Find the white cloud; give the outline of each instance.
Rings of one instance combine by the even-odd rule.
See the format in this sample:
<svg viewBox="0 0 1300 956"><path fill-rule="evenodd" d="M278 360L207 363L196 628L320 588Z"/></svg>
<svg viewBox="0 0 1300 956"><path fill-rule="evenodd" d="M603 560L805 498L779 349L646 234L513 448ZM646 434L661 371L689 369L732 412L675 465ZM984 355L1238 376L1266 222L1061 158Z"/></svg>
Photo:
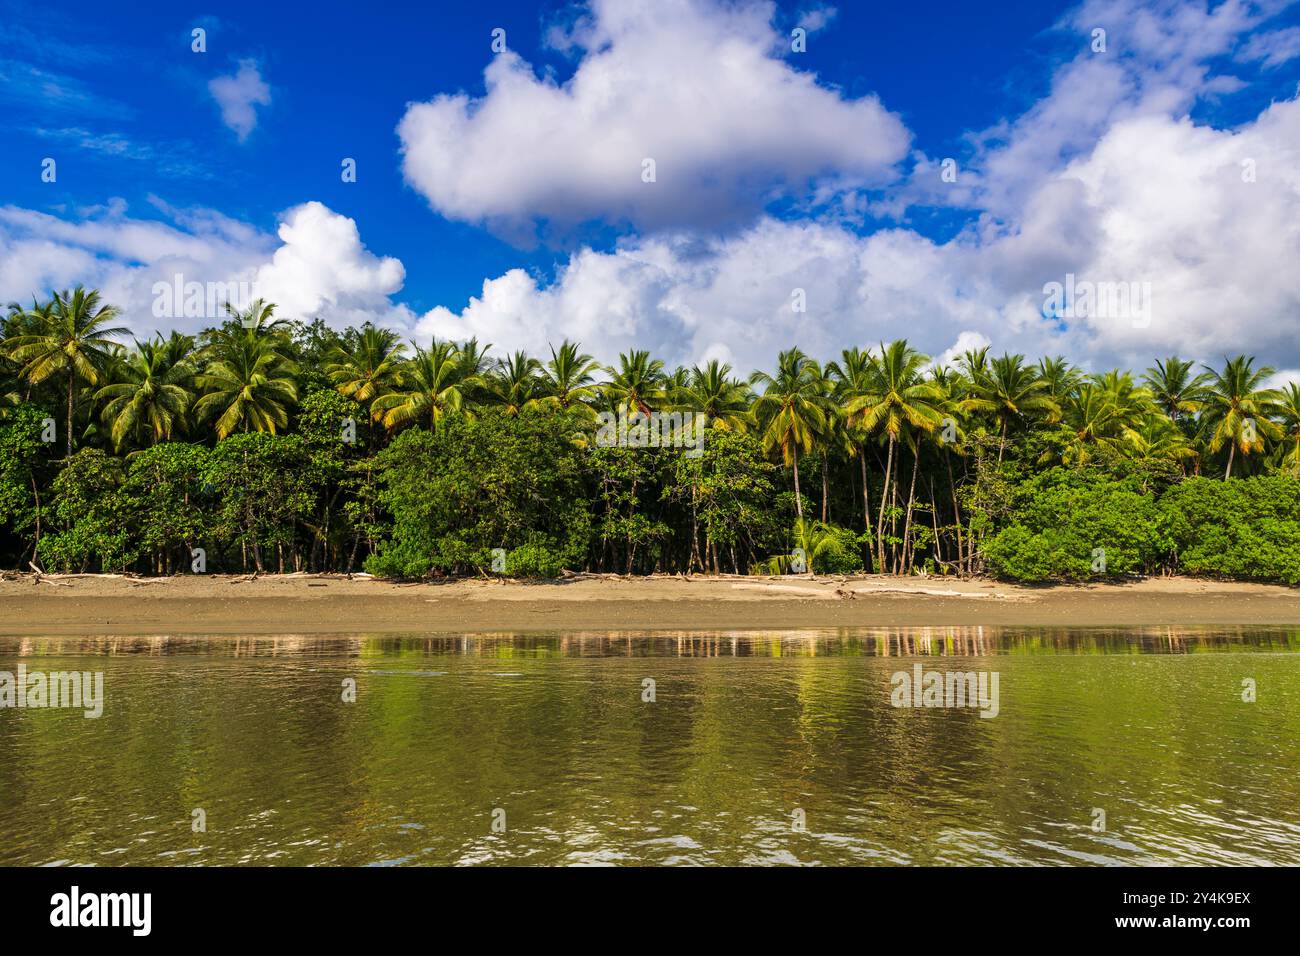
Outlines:
<svg viewBox="0 0 1300 956"><path fill-rule="evenodd" d="M1117 123L1084 155L1027 191L1023 216L1009 224L979 223L943 244L906 229L881 230L865 237L833 224L765 219L738 233L704 239L685 232L625 240L610 254L583 250L545 287L519 269L485 283L483 293L457 313L437 308L423 318L420 331L458 339L473 333L506 349L524 347L545 355L545 343L575 337L606 359L627 348L651 348L673 363L723 355L743 370L771 364L778 350L796 343L826 359L846 347L902 337L943 361L979 343L1036 356L1061 353L1083 363L1142 367L1171 351L1210 362L1238 352L1253 352L1274 365L1300 365L1300 181L1300 99L1275 104L1240 131L1222 131L1165 116L1137 116ZM1151 311L1116 317L1085 315L1062 324L1043 316L1044 285L1072 274L1080 281L1151 283ZM793 313L790 294L797 287L807 292L807 314ZM1254 182L1243 176L1245 159L1254 160Z"/></svg>
<svg viewBox="0 0 1300 956"><path fill-rule="evenodd" d="M138 336L174 329L195 332L224 318L218 301L212 315L154 315L155 283L172 284L178 274L184 283L217 284L232 291L245 282L250 296L261 296L278 304L278 314L288 319L322 319L335 326L370 321L407 331L415 321L413 312L389 299L402 288L405 272L398 259L374 256L363 244L354 221L312 201L285 212L275 237L211 210L175 210L155 198L154 203L173 223L130 218L120 200L101 210L86 210L78 222L16 207L0 207L0 302L46 298L51 290L83 284L100 288L106 300L123 307L125 324Z"/></svg>
<svg viewBox="0 0 1300 956"><path fill-rule="evenodd" d="M272 100L270 87L264 82L255 59L242 59L235 74L218 76L208 83L209 91L220 107L223 122L234 132L242 143L247 138L256 126L258 118L255 106L269 106Z"/></svg>
<svg viewBox="0 0 1300 956"><path fill-rule="evenodd" d="M564 36L582 54L574 77L562 86L542 79L511 53L489 66L486 97L445 96L409 109L401 127L407 178L446 216L520 230L594 219L651 226L608 249L575 251L550 282L518 268L485 280L479 296L416 316L395 301L404 280L403 264L368 252L353 222L314 202L288 211L276 237L208 210L179 211L155 202L172 224L128 219L121 207L81 214L79 222L13 208L0 209L0 302L84 280L147 318L148 284L178 266L220 279L254 277L290 317L322 316L334 324L367 319L452 339L477 335L501 352L523 347L545 357L547 344L574 338L605 361L631 348L649 348L671 363L723 358L742 372L771 365L778 350L797 344L821 358L903 336L942 362L981 344L1033 356L1060 353L1088 365L1140 367L1173 352L1208 362L1245 351L1278 368L1300 369L1300 101L1277 101L1250 122L1225 130L1189 119L1193 106L1244 81L1212 73L1205 63L1231 56L1271 12L1229 0L1215 6L1095 0L1064 22L1081 47L1054 75L1048 95L1020 116L973 135L958 183L936 189L937 163L921 155L911 182L876 204L902 215L910 204L949 205L975 211L971 224L942 243L903 225L864 235L830 215L783 221L761 211L767 199L814 179L819 212L855 208L841 187L887 175L907 139L904 129L873 100L846 100L776 58L770 7L671 0L653 11L607 0ZM1071 276L1084 282L1151 283L1148 316L1044 318L1044 286ZM662 145L656 184L640 183L641 144L652 139ZM1093 25L1108 28L1108 53L1092 55L1086 41ZM795 288L807 294L806 313L790 308ZM817 179L824 167L842 178Z"/></svg>
<svg viewBox="0 0 1300 956"><path fill-rule="evenodd" d="M393 307L387 298L402 288L406 272L401 262L391 257L379 258L368 251L362 243L355 221L334 212L319 202L310 202L289 210L277 232L282 244L267 263L257 269L256 280L258 295L278 304L282 313L289 316L319 316L340 309L353 313L383 314Z"/></svg>
<svg viewBox="0 0 1300 956"><path fill-rule="evenodd" d="M1252 36L1239 53L1238 59L1249 62L1259 60L1264 68L1276 68L1300 55L1300 27L1289 27Z"/></svg>
<svg viewBox="0 0 1300 956"><path fill-rule="evenodd" d="M815 6L802 13L798 20L798 25L811 34L823 30L836 17L838 12L834 6Z"/></svg>
<svg viewBox="0 0 1300 956"><path fill-rule="evenodd" d="M827 178L850 184L878 184L892 177L894 164L905 156L909 136L902 123L872 96L850 99L818 83L815 75L795 69L797 54L786 60L790 39L773 27L771 4L720 5L700 0L665 0L651 5L621 0L593 0L590 13L552 43L584 52L573 76L562 84L541 76L513 51L497 54L485 71L486 95L476 98L460 93L409 106L399 126L405 178L445 217L485 225L518 240L592 221L650 229L695 226L715 227L749 219L778 196L802 198ZM643 182L643 160L654 159L656 182Z"/></svg>

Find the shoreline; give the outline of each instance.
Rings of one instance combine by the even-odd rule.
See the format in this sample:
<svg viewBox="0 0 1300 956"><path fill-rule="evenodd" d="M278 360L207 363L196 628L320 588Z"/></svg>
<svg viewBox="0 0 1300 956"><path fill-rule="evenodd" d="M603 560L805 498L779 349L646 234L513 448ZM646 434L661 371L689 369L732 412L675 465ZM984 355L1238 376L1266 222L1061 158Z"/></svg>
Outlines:
<svg viewBox="0 0 1300 956"><path fill-rule="evenodd" d="M1029 587L986 580L960 581L940 578L836 577L641 577L579 575L552 583L470 579L433 583L396 583L362 576L290 574L286 575L219 575L136 578L108 575L11 575L0 581L0 634L22 636L175 634L388 633L721 630L985 625L1038 627L1279 626L1300 625L1300 588L1185 578L1154 578L1128 583Z"/></svg>

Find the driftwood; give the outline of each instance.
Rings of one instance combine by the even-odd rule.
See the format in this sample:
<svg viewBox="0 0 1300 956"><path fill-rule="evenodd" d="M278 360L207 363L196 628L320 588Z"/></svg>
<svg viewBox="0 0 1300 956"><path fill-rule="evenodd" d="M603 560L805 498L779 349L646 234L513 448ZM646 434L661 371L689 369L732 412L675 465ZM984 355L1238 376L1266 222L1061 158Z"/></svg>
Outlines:
<svg viewBox="0 0 1300 956"><path fill-rule="evenodd" d="M69 583L52 579L56 576L46 575L42 570L33 563L29 561L29 567L31 567L34 573L33 584L37 585L44 583L54 586L69 587L73 586Z"/></svg>

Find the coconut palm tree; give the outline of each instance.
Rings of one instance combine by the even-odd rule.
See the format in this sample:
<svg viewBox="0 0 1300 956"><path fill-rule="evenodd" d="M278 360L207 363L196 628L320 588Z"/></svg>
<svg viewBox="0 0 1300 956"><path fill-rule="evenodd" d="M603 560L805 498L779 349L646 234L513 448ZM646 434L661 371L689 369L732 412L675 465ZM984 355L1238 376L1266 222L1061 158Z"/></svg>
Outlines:
<svg viewBox="0 0 1300 956"><path fill-rule="evenodd" d="M1143 462L1165 461L1179 464L1196 455L1195 449L1177 425L1162 413L1150 413L1124 435L1129 455L1135 460Z"/></svg>
<svg viewBox="0 0 1300 956"><path fill-rule="evenodd" d="M1197 413L1201 407L1201 397L1206 377L1204 373L1193 374L1193 362L1170 356L1146 370L1143 379L1154 401L1171 420L1177 422L1182 416Z"/></svg>
<svg viewBox="0 0 1300 956"><path fill-rule="evenodd" d="M536 407L542 396L542 384L540 380L541 363L520 350L505 359L497 361L495 369L486 379L487 402L502 407L510 417L517 415L525 408Z"/></svg>
<svg viewBox="0 0 1300 956"><path fill-rule="evenodd" d="M732 366L715 360L710 360L703 368L696 366L690 370L689 379L678 398L678 403L683 409L703 414L709 426L730 431L745 431L749 424L750 388L746 382L731 377Z"/></svg>
<svg viewBox="0 0 1300 956"><path fill-rule="evenodd" d="M218 440L238 431L274 432L288 425L288 407L297 401L297 388L294 378L296 367L277 349L278 337L274 335L250 336L240 338L227 338L204 349L208 364L194 380L203 393L194 404L194 416L201 422L212 420Z"/></svg>
<svg viewBox="0 0 1300 956"><path fill-rule="evenodd" d="M574 408L590 412L590 407L587 403L594 399L597 391L594 374L603 368L589 355L580 352L580 346L565 339L558 350L551 346L552 359L544 366L541 374L544 403L561 409Z"/></svg>
<svg viewBox="0 0 1300 956"><path fill-rule="evenodd" d="M867 434L880 434L888 445L885 475L877 521L877 565L882 571L885 567L884 519L891 488L896 499L896 447L901 439L918 456L917 434L930 432L942 426L943 416L940 405L944 395L934 383L924 378L924 369L930 361L928 357L909 347L906 340L900 339L880 348L879 354L871 356L873 388L847 401L842 408L848 419ZM916 460L914 456L912 490L915 486Z"/></svg>
<svg viewBox="0 0 1300 956"><path fill-rule="evenodd" d="M1283 440L1280 444L1281 467L1287 473L1300 477L1300 383L1292 381L1288 384L1277 403L1277 411L1282 420Z"/></svg>
<svg viewBox="0 0 1300 956"><path fill-rule="evenodd" d="M1081 470L1099 447L1119 450L1124 433L1123 420L1112 393L1096 382L1089 380L1080 385L1068 401L1063 412L1062 422L1068 434L1068 440L1061 454L1063 464L1073 464Z"/></svg>
<svg viewBox="0 0 1300 956"><path fill-rule="evenodd" d="M648 351L633 351L619 355L619 369L609 368L611 379L604 387L605 397L617 407L633 408L648 417L654 408L665 403L667 379L663 371L663 361L652 359Z"/></svg>
<svg viewBox="0 0 1300 956"><path fill-rule="evenodd" d="M792 468L797 517L802 521L803 515L798 463L799 454L812 452L819 434L825 431L829 405L825 393L824 380L819 364L796 347L779 353L776 375L772 376L760 371L753 374L751 384L764 386L764 390L755 400L752 413L761 431L763 447L770 453L779 451L784 464Z"/></svg>
<svg viewBox="0 0 1300 956"><path fill-rule="evenodd" d="M77 382L83 381L94 387L102 381L101 368L108 362L114 346L113 339L128 334L127 328L108 325L121 314L117 307L101 303L99 291L78 286L73 291L56 292L47 307L37 309L28 317L33 326L27 331L5 341L6 351L11 359L20 365L22 378L31 385L37 385L53 376L60 375L66 378L66 453L71 456Z"/></svg>
<svg viewBox="0 0 1300 956"><path fill-rule="evenodd" d="M170 439L174 431L183 424L185 415L193 400L191 388L196 373L190 359L194 349L194 339L174 332L168 341L159 336L144 342L136 341L134 351L125 359L119 381L100 388L95 396L96 400L106 402L101 413L102 420L109 425L111 441L119 453L128 437L140 445Z"/></svg>
<svg viewBox="0 0 1300 956"><path fill-rule="evenodd" d="M1059 405L1063 405L1083 381L1084 376L1077 367L1068 362L1063 356L1041 358L1037 367L1039 378L1044 382L1046 393Z"/></svg>
<svg viewBox="0 0 1300 956"><path fill-rule="evenodd" d="M1259 387L1275 371L1269 366L1253 369L1254 358L1240 355L1230 360L1225 357L1225 366L1222 372L1203 365L1208 374L1203 395L1204 407L1202 422L1207 433L1209 451L1216 452L1226 444L1229 450L1224 476L1225 480L1231 477L1236 452L1246 455L1264 450L1265 438L1280 439L1282 431L1269 417L1277 412L1283 397L1279 391Z"/></svg>
<svg viewBox="0 0 1300 956"><path fill-rule="evenodd" d="M261 335L274 332L286 332L290 326L288 320L274 317L276 304L266 302L262 297L254 300L241 310L228 301L224 305L226 313L251 335Z"/></svg>
<svg viewBox="0 0 1300 956"><path fill-rule="evenodd" d="M1114 406L1116 422L1121 432L1127 435L1134 432L1143 421L1158 409L1153 400L1152 393L1145 387L1136 385L1131 373L1111 370L1105 373L1095 374L1089 377L1090 381L1106 392Z"/></svg>
<svg viewBox="0 0 1300 956"><path fill-rule="evenodd" d="M1002 461L1010 426L1014 423L1022 423L1038 416L1050 422L1059 419L1060 407L1048 392L1046 383L1032 367L1024 365L1024 355L1005 354L982 368L967 366L972 379L971 395L966 402L968 410L991 415L998 424L1000 433L998 463Z"/></svg>
<svg viewBox="0 0 1300 956"><path fill-rule="evenodd" d="M394 390L371 403L372 415L390 429L406 423L427 418L430 431L435 431L439 422L461 410L464 400L462 385L472 379L466 375L466 367L461 360L458 346L451 342L440 342L435 339L427 351L415 345L415 356L400 367Z"/></svg>
<svg viewBox="0 0 1300 956"><path fill-rule="evenodd" d="M489 403L491 399L487 385L488 375L498 363L488 356L492 348L491 344L481 346L477 337L473 337L457 345L457 352L461 375L459 386L463 404L468 405Z"/></svg>
<svg viewBox="0 0 1300 956"><path fill-rule="evenodd" d="M324 367L326 373L340 394L366 406L390 388L395 378L397 369L404 357L405 347L396 332L366 323L355 336L351 336L332 350Z"/></svg>
<svg viewBox="0 0 1300 956"><path fill-rule="evenodd" d="M852 447L851 454L859 459L861 475L864 515L864 528L869 529L871 525L870 498L865 446L871 435L861 427L861 412L850 414L845 410L848 403L860 397L878 392L875 367L869 354L856 347L842 350L840 362L829 362L826 368L827 377L834 382L833 396L841 411L845 435Z"/></svg>

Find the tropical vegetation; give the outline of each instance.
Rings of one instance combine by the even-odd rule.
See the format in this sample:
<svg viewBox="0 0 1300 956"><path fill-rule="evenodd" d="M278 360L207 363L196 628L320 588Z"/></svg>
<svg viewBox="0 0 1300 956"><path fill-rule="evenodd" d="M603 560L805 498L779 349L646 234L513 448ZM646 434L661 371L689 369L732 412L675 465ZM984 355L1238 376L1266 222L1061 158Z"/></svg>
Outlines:
<svg viewBox="0 0 1300 956"><path fill-rule="evenodd" d="M979 349L940 365L902 339L850 347L824 361L791 346L770 368L744 375L721 361L674 369L644 350L623 353L607 367L572 341L560 342L538 357L476 341L403 342L397 333L370 325L339 330L276 316L274 303L256 301L200 333L130 341L120 313L93 290L78 288L26 306L12 303L0 324L0 566L168 574L195 571L362 571L405 578L488 573L552 577L562 572L990 574L1031 581L1177 573L1300 583L1300 385L1269 387L1275 370L1244 354L1206 363L1164 356L1143 371L1083 369L1058 356L1037 360ZM598 440L604 416L641 421L654 414L702 416L700 447L629 447Z"/></svg>

